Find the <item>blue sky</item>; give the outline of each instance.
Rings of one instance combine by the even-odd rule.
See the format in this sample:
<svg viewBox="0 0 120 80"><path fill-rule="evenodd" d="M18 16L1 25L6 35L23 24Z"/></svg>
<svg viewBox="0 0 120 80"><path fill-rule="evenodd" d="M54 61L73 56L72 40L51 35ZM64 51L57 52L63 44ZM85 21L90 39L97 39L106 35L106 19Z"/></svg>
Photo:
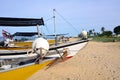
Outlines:
<svg viewBox="0 0 120 80"><path fill-rule="evenodd" d="M57 14L56 15L56 24L57 30L56 28L57 33L69 33L69 35L78 35L83 29L88 31L91 29L95 29L95 31L100 32L101 27L105 27L106 30L113 30L115 26L120 25L120 4L119 6L120 0L0 0L0 17L12 17L31 18L38 18L43 17L43 18L45 22L46 26L41 26L42 30L42 33L49 34L53 34L53 19L52 19L48 21L46 20L49 19L53 16L53 9L57 9L55 10L60 13L66 20L74 26L74 28L72 27L68 24ZM34 27L26 28L28 27L22 28L18 28L10 27L12 28L4 27L0 26L0 29L4 29L12 33L19 31L36 31L36 28ZM1 32L0 30L0 34L1 36ZM78 30L75 30L76 29Z"/></svg>

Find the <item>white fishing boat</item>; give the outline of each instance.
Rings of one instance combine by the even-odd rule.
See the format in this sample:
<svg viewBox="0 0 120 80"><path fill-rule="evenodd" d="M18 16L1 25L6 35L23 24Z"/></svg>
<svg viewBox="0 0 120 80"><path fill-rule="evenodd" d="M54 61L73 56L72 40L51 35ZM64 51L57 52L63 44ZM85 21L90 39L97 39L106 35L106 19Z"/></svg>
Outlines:
<svg viewBox="0 0 120 80"><path fill-rule="evenodd" d="M12 80L14 79L13 75L13 73L15 77L16 76L15 80L16 79L20 79L24 80L26 79L36 71L41 69L42 68L46 66L48 66L52 64L57 60L63 61L74 56L75 54L87 44L87 40L82 40L84 41L78 41L70 43L68 43L52 47L51 46L46 54L45 48L41 47L39 48L38 53L37 51L24 54L20 55L6 55L0 56L0 64L1 62L0 69L0 78L2 79L9 80L7 79ZM39 51L41 49L45 50L45 51ZM39 53L39 52L43 52L44 53ZM45 54L44 55L44 56L41 55ZM16 72L18 74L15 74ZM31 70L30 68L31 66ZM29 73L30 72L32 73ZM25 75L27 76L24 76Z"/></svg>

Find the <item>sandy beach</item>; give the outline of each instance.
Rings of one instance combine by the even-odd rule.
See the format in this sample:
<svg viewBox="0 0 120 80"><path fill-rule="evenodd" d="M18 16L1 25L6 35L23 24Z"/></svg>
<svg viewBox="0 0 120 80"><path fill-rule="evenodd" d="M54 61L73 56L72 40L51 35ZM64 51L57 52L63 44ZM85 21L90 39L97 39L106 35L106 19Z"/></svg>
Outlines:
<svg viewBox="0 0 120 80"><path fill-rule="evenodd" d="M47 67L37 72L29 78L27 79L30 80L120 80L120 42L110 42L106 43L100 42L93 42L91 41L81 50L72 58L64 62L58 63L52 66L47 69Z"/></svg>

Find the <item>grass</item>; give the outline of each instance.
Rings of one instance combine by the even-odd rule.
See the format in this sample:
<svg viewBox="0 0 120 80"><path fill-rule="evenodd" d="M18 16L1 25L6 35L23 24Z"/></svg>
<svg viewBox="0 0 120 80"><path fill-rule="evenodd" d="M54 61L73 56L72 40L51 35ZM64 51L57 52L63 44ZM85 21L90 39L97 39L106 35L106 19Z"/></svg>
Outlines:
<svg viewBox="0 0 120 80"><path fill-rule="evenodd" d="M92 37L93 39L93 41L102 42L115 42L113 41L119 42L120 41L120 37L108 37L102 36L104 37Z"/></svg>

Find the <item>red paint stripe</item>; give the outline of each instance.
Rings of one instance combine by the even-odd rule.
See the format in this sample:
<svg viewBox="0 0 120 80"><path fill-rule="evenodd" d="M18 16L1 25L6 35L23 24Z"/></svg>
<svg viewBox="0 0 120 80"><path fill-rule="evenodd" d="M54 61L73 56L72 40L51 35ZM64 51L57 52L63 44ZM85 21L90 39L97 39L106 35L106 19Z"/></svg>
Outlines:
<svg viewBox="0 0 120 80"><path fill-rule="evenodd" d="M69 56L67 57L60 62L64 62L69 59L73 57L74 56Z"/></svg>

